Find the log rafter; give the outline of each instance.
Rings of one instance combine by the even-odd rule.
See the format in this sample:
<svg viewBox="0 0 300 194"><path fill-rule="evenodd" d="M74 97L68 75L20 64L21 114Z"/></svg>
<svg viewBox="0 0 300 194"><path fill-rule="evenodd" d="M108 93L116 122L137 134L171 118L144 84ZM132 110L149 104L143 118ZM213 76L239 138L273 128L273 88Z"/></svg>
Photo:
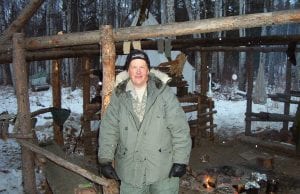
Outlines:
<svg viewBox="0 0 300 194"><path fill-rule="evenodd" d="M180 50L184 52L198 51L209 52L225 52L229 51L244 52L250 51L263 52L285 52L289 48L285 45L292 41L300 42L300 36L296 35L297 36L292 35L288 36L280 36L244 38L240 38L238 41L237 38L228 38L220 40L218 39L184 39L172 40L172 50ZM86 56L90 56L99 55L99 44L92 44L88 45L83 45L49 49L26 51L26 61L39 61L53 59L70 58ZM0 63L11 63L12 59L12 49L4 49L3 46L0 50ZM141 43L143 49L148 50L157 50L157 42L154 40L142 40ZM116 46L116 54L123 54L122 43L117 41ZM261 45L274 45L271 47L264 47L258 46L260 42ZM254 40L251 46L247 45L248 40ZM300 47L295 51L300 53ZM260 39L260 41L256 40Z"/></svg>
<svg viewBox="0 0 300 194"><path fill-rule="evenodd" d="M213 18L196 21L192 21L172 23L164 25L139 26L115 29L113 35L115 41L119 42L127 40L141 40L147 38L187 35L190 34L214 32L228 30L232 30L242 28L249 28L270 25L289 23L295 23L300 21L300 10L291 10L287 11L281 11L265 13L250 14L239 16L234 16L219 18ZM58 35L38 37L25 38L25 49L31 51L36 51L44 49L85 45L99 44L100 38L102 35L102 30L98 30L94 31L91 31L72 33L62 35ZM185 42L185 45L190 47L191 42L203 45L210 43L205 40L198 39L200 40L192 40ZM0 46L0 53L11 51L11 43ZM251 44L262 44L262 42L255 42L253 40ZM181 47L184 47L183 42L180 44L178 40ZM212 41L219 42L216 39ZM177 28L180 24L181 28ZM288 42L287 38L284 42ZM173 47L176 47L175 42ZM285 39L283 36L281 40Z"/></svg>

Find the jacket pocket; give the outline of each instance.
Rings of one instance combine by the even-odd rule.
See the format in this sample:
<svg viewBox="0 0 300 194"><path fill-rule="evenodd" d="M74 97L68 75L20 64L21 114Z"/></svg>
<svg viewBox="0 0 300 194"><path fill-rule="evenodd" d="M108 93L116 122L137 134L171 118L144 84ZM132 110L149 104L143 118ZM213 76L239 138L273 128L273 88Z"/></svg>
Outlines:
<svg viewBox="0 0 300 194"><path fill-rule="evenodd" d="M126 158L126 157L128 154L128 150L125 146L118 144L116 152L116 159L121 159Z"/></svg>

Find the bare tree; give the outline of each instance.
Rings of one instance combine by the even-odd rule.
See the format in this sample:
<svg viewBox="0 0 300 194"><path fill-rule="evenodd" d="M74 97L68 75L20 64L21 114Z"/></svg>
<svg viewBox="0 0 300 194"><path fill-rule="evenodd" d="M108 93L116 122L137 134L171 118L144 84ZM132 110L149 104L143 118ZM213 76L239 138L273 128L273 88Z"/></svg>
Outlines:
<svg viewBox="0 0 300 194"><path fill-rule="evenodd" d="M239 52L239 78L238 76L239 83L238 88L243 91L247 90L246 89L246 69L245 65L246 61L246 53L244 52ZM244 15L246 11L246 5L244 0L239 0L239 15ZM246 32L245 29L240 29L239 31L239 35L240 37L244 37L246 36Z"/></svg>
<svg viewBox="0 0 300 194"><path fill-rule="evenodd" d="M0 33L2 34L4 31L6 27L5 16L5 12L4 8L3 1L0 1ZM6 85L8 81L7 78L7 74L5 69L5 65L6 66L8 65L2 64L0 66L0 84L3 80L3 84Z"/></svg>
<svg viewBox="0 0 300 194"><path fill-rule="evenodd" d="M166 4L166 0L161 0L161 8L160 6L161 12L161 24L166 24L167 22L167 14L166 16L167 9Z"/></svg>

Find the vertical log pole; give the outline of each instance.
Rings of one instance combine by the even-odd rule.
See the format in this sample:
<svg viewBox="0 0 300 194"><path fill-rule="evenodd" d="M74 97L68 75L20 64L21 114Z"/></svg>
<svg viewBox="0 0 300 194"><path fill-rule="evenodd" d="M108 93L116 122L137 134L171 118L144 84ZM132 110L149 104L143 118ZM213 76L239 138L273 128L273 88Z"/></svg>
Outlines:
<svg viewBox="0 0 300 194"><path fill-rule="evenodd" d="M91 134L91 129L89 117L87 116L88 112L88 105L90 102L90 80L89 73L90 71L91 59L87 57L83 57L85 58L82 58L82 63L84 71L83 81L83 113L82 126L84 134L83 133L84 139L84 150L85 156L94 154L93 151L92 147Z"/></svg>
<svg viewBox="0 0 300 194"><path fill-rule="evenodd" d="M102 104L101 115L104 115L104 113L110 101L110 96L111 96L115 81L115 60L116 54L114 41L113 37L113 33L112 26L106 25L104 26L103 26L101 30L102 30L100 44L101 44L103 69L103 81L102 100Z"/></svg>
<svg viewBox="0 0 300 194"><path fill-rule="evenodd" d="M13 34L13 70L15 74L16 91L18 108L18 118L19 123L22 123L20 130L23 135L26 135L31 132L32 127L31 122L30 106L29 102L28 85L28 80L25 56L24 43L24 34L20 33ZM22 178L24 189L24 193L28 193L33 194L37 193L36 188L35 179L34 164L34 156L33 152L29 149L22 146L21 148L22 168Z"/></svg>
<svg viewBox="0 0 300 194"><path fill-rule="evenodd" d="M247 53L247 57L248 56L246 61L247 73L247 103L246 112L245 117L246 115L245 121L246 119L245 130L245 135L251 135L251 120L252 104L252 100L253 82L253 55L254 55L253 51L251 51Z"/></svg>
<svg viewBox="0 0 300 194"><path fill-rule="evenodd" d="M286 102L284 102L284 115L289 115L290 111L290 101L289 103L290 99L291 87L291 72L292 70L291 63L288 59L287 61L286 70L286 80L285 89L285 93L287 97L288 98ZM282 130L287 132L288 130L289 123L290 122L287 121L283 122L283 126Z"/></svg>
<svg viewBox="0 0 300 194"><path fill-rule="evenodd" d="M200 68L201 74L200 82L201 86L201 91L200 93L205 96L207 95L208 89L208 53L206 52L201 52L201 70Z"/></svg>
<svg viewBox="0 0 300 194"><path fill-rule="evenodd" d="M104 114L108 105L109 104L111 95L114 87L115 79L115 60L116 54L114 40L113 35L113 31L112 26L108 25L104 25L100 30L102 36L101 37L100 41L102 54L103 77L102 99L102 102L101 115L105 115ZM116 181L108 179L109 183L109 187L103 187L103 193L106 194L115 194L119 193L118 184Z"/></svg>
<svg viewBox="0 0 300 194"><path fill-rule="evenodd" d="M201 52L201 65L200 69L201 73L200 80L201 87L200 94L200 108L199 113L205 113L207 109L207 95L206 97L208 90L208 53L206 52ZM207 138L207 133L205 128L203 128L201 132L201 137ZM206 126L207 121L201 121L201 119L199 119L199 126L200 128L204 126Z"/></svg>
<svg viewBox="0 0 300 194"><path fill-rule="evenodd" d="M61 66L61 61L59 60L53 60L52 63L52 84L51 82L52 87L52 91L53 107L60 108L61 108ZM63 132L63 126L60 126L54 122L53 124L54 138L55 142L59 145L63 146L64 145Z"/></svg>
<svg viewBox="0 0 300 194"><path fill-rule="evenodd" d="M213 112L214 105L214 101L211 99L213 98L209 98L209 112ZM213 142L214 138L214 127L211 127L210 130L210 137L209 135L210 140L212 140ZM208 114L210 126L213 126L214 125L213 114L210 114L209 116Z"/></svg>

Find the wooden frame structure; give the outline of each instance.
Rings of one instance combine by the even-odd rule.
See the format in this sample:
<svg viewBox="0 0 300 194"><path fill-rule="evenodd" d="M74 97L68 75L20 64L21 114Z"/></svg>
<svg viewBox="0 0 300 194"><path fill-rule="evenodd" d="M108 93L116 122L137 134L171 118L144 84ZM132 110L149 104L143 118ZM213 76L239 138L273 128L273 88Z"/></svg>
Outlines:
<svg viewBox="0 0 300 194"><path fill-rule="evenodd" d="M145 26L122 28L114 30L109 26L104 26L98 31L82 32L69 34L41 37L26 38L21 34L17 33L13 35L13 42L9 42L9 37L2 39L1 44L0 54L1 62L5 61L13 61L13 65L16 78L16 90L18 97L18 118L23 124L21 130L24 136L31 131L28 90L25 78L27 73L25 70L26 60L28 61L63 58L68 56L67 50L58 56L50 50L48 54L43 56L41 53L37 57L38 50L64 48L87 45L100 44L102 52L96 51L102 53L103 65L103 89L104 93L102 111L103 113L108 103L114 81L114 66L116 53L115 48L115 43L120 41L159 37L176 36L200 33L204 33L262 26L269 25L300 22L300 10L289 10L288 12L282 11L267 13L251 14L240 16L236 16L220 18L216 18L194 21L175 23L163 25ZM37 152L37 150L31 146L25 144L20 141L22 148L22 162L26 169L23 169L24 193L36 193L33 161L33 154L30 150ZM90 179L106 186L109 185L107 181L102 179L98 180L97 176L91 176ZM12 34L18 31L17 29L11 29L8 34ZM77 55L75 51L72 54L73 58L83 51L78 50ZM82 54L88 56L92 53L88 51ZM59 67L59 64L53 63L54 68ZM82 175L82 173L78 171L78 167L73 170ZM60 95L58 91L54 91L55 95ZM53 77L58 81L58 76ZM32 0L32 2L42 2L36 1ZM31 52L31 56L27 55Z"/></svg>

